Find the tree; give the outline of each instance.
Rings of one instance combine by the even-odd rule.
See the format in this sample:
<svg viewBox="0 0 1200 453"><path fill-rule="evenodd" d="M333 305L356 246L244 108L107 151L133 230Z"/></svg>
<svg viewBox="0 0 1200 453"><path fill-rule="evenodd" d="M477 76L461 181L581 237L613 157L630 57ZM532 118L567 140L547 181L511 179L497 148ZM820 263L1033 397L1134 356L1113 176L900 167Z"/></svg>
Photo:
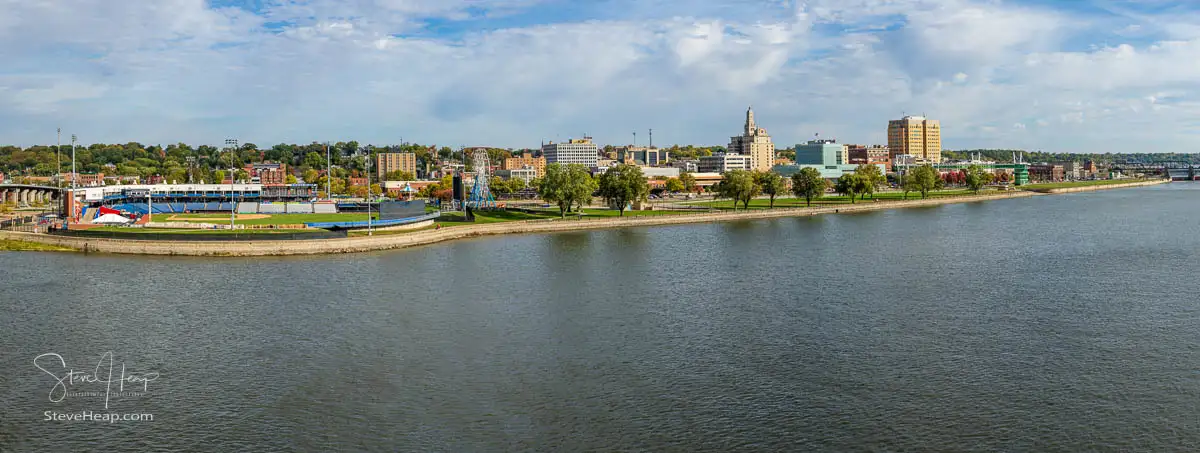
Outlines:
<svg viewBox="0 0 1200 453"><path fill-rule="evenodd" d="M859 193L863 194L864 200L867 195L873 196L878 187L886 183L886 177L880 169L878 165L870 164L861 164L856 168L855 173L859 178Z"/></svg>
<svg viewBox="0 0 1200 453"><path fill-rule="evenodd" d="M993 178L993 174L978 165L970 165L966 170L965 182L968 187L977 194L983 187L991 182Z"/></svg>
<svg viewBox="0 0 1200 453"><path fill-rule="evenodd" d="M289 174L287 174L285 180L286 184L295 184L299 181L298 180L295 175Z"/></svg>
<svg viewBox="0 0 1200 453"><path fill-rule="evenodd" d="M226 176L226 171L222 170L218 170L213 172L214 183L219 183L225 180Z"/></svg>
<svg viewBox="0 0 1200 453"><path fill-rule="evenodd" d="M385 175L386 180L393 181L411 181L416 179L415 175L411 172L400 170L389 172Z"/></svg>
<svg viewBox="0 0 1200 453"><path fill-rule="evenodd" d="M320 177L320 173L316 170L311 168L304 171L302 175L305 183L310 184L315 184Z"/></svg>
<svg viewBox="0 0 1200 453"><path fill-rule="evenodd" d="M308 166L312 168L322 168L326 167L326 159L322 155L315 152L308 152L304 158L303 164Z"/></svg>
<svg viewBox="0 0 1200 453"><path fill-rule="evenodd" d="M857 174L847 173L838 178L834 184L835 191L842 194L848 195L852 204L856 202L855 197L861 185L861 179Z"/></svg>
<svg viewBox="0 0 1200 453"><path fill-rule="evenodd" d="M684 185L679 178L669 178L666 183L665 187L667 191L673 193L680 192L685 190Z"/></svg>
<svg viewBox="0 0 1200 453"><path fill-rule="evenodd" d="M584 166L577 164L562 165L556 163L547 166L538 191L543 200L549 203L557 204L560 210L560 216L565 218L565 213L577 203L581 205L591 201L592 193L596 190L597 185Z"/></svg>
<svg viewBox="0 0 1200 453"><path fill-rule="evenodd" d="M929 163L912 169L906 176L904 183L904 187L905 193L912 191L921 193L922 199L926 198L929 192L936 189L942 183L936 170Z"/></svg>
<svg viewBox="0 0 1200 453"><path fill-rule="evenodd" d="M372 195L377 196L382 194L383 192L382 188L380 184L376 183L377 184L371 184L370 187L370 191Z"/></svg>
<svg viewBox="0 0 1200 453"><path fill-rule="evenodd" d="M781 175L768 171L764 172L755 172L755 183L760 187L761 192L769 196L769 208L773 208L774 202L777 196L786 192L787 188L784 180Z"/></svg>
<svg viewBox="0 0 1200 453"><path fill-rule="evenodd" d="M248 172L244 170L237 170L235 173L236 180L239 181L248 181L250 180L250 176Z"/></svg>
<svg viewBox="0 0 1200 453"><path fill-rule="evenodd" d="M735 209L738 202L743 203L744 209L748 209L748 205L751 200L761 192L761 188L755 181L753 173L747 170L732 170L724 174L718 190L722 197L734 200L734 205Z"/></svg>
<svg viewBox="0 0 1200 453"><path fill-rule="evenodd" d="M688 172L684 172L680 174L679 180L683 185L683 190L689 192L694 192L697 186L695 176Z"/></svg>
<svg viewBox="0 0 1200 453"><path fill-rule="evenodd" d="M599 195L605 199L610 206L616 207L619 211L619 216L623 216L624 211L629 203L646 199L649 193L647 181L640 167L634 165L620 164L607 169L600 177L598 183Z"/></svg>
<svg viewBox="0 0 1200 453"><path fill-rule="evenodd" d="M807 206L811 208L811 203L812 199L821 197L825 192L828 187L828 181L821 176L819 170L811 167L805 167L792 176L792 191L796 196L805 198Z"/></svg>

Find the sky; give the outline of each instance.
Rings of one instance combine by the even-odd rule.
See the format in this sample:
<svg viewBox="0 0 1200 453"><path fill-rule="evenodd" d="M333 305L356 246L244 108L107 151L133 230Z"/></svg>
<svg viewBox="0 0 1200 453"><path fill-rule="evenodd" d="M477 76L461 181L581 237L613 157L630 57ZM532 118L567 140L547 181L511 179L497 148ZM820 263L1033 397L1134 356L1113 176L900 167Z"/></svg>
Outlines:
<svg viewBox="0 0 1200 453"><path fill-rule="evenodd" d="M131 0L0 0L0 144L53 144L58 126L84 143L219 144L229 137L260 145L356 140L381 145L408 142L446 146L536 147L544 141L590 136L602 144L643 143L653 128L654 144L723 145L740 132L748 105L781 149L819 136L845 143L885 144L887 121L909 114L941 120L945 149L1012 148L1058 152L1200 152L1200 2L1153 0Z"/></svg>

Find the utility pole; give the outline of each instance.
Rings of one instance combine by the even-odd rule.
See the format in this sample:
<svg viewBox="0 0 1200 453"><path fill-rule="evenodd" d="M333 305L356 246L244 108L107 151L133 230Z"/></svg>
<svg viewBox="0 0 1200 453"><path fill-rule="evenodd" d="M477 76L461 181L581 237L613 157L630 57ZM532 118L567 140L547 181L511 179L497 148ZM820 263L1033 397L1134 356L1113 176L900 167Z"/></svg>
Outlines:
<svg viewBox="0 0 1200 453"><path fill-rule="evenodd" d="M234 184L236 175L235 168L234 154L238 146L238 140L234 139L225 139L225 146L229 149L230 161L230 171L231 189L230 193L231 203L231 212L230 229L232 233L235 225L236 213L236 209L235 188Z"/></svg>
<svg viewBox="0 0 1200 453"><path fill-rule="evenodd" d="M327 172L326 176L327 182L327 199L332 200L331 185L331 180L332 176L331 171L331 158L329 146L329 142L325 142L325 148L327 156Z"/></svg>
<svg viewBox="0 0 1200 453"><path fill-rule="evenodd" d="M653 134L652 136L653 130L651 129L649 129L649 143L648 147L651 148L653 148Z"/></svg>

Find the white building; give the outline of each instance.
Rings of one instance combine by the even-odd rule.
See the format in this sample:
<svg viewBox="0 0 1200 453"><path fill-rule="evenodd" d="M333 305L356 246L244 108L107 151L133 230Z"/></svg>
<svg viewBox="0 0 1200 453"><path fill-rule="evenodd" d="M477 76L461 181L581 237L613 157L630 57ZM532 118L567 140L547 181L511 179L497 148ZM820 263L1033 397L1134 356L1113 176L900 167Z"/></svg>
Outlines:
<svg viewBox="0 0 1200 453"><path fill-rule="evenodd" d="M580 164L590 168L597 167L598 155L599 150L596 144L592 142L591 137L585 137L582 139L570 139L565 143L557 143L551 142L542 146L542 152L547 164L551 164L556 163L565 165L570 164Z"/></svg>
<svg viewBox="0 0 1200 453"><path fill-rule="evenodd" d="M537 177L537 168L530 166L526 166L520 169L502 170L498 170L494 173L500 177L506 179L519 179L524 181L528 186L528 183Z"/></svg>
<svg viewBox="0 0 1200 453"><path fill-rule="evenodd" d="M752 156L748 155L724 153L719 153L714 155L701 157L697 165L698 171L702 173L724 173L733 170L750 170L752 168Z"/></svg>

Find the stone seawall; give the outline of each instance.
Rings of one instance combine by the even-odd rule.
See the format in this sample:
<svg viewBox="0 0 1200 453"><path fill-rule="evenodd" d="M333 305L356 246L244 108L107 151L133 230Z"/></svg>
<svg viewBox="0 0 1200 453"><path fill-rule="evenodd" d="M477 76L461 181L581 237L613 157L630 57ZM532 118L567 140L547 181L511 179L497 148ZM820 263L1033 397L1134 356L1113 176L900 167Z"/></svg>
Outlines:
<svg viewBox="0 0 1200 453"><path fill-rule="evenodd" d="M0 232L0 239L12 239L54 245L89 252L128 254L206 256L273 256L363 252L404 248L463 238L491 235L557 232L611 228L653 226L735 221L873 211L897 208L911 208L1036 196L1030 192L1016 191L1007 193L900 201L860 202L856 204L831 207L797 208L690 214L672 214L638 217L573 220L540 220L446 227L439 229L400 234L325 240L206 242L137 240L69 237L27 233Z"/></svg>
<svg viewBox="0 0 1200 453"><path fill-rule="evenodd" d="M1163 184L1171 182L1171 180L1161 180L1143 181L1121 184L1115 184L1097 185L1052 189L1047 190L1043 193L1052 194L1057 194L1081 192L1087 192L1103 190L1138 187Z"/></svg>

